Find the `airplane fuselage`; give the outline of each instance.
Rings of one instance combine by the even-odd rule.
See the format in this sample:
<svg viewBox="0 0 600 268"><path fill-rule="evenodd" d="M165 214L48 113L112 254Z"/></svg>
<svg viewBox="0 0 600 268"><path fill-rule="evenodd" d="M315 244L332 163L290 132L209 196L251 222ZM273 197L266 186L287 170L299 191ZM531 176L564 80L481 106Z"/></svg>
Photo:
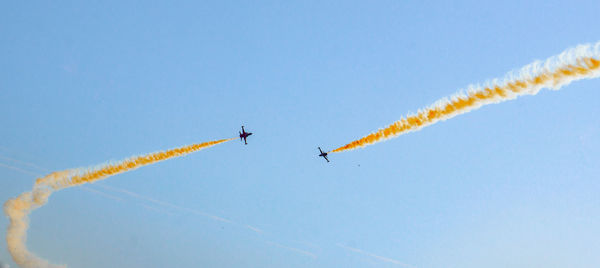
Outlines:
<svg viewBox="0 0 600 268"><path fill-rule="evenodd" d="M322 157L328 162L329 162L328 157L327 158L328 153L327 152L323 152L321 148L319 146L318 148L320 152L321 153L317 156Z"/></svg>
<svg viewBox="0 0 600 268"><path fill-rule="evenodd" d="M243 131L239 132L240 141L241 140L243 139L245 144L247 145L247 137L253 134L254 133L248 132L246 132L244 128L244 126L242 126L242 130Z"/></svg>

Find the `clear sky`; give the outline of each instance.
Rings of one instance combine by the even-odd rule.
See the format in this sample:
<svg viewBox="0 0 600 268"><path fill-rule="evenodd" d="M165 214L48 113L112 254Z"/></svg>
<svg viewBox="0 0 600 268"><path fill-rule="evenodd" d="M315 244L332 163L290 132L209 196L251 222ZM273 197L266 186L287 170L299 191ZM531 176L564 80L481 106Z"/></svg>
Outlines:
<svg viewBox="0 0 600 268"><path fill-rule="evenodd" d="M539 94L484 108L368 148L329 156L331 164L317 157L317 145L329 150L356 139L474 83L501 76L536 59L545 59L577 44L600 41L599 1L547 1L240 1L231 2L79 1L6 1L0 5L0 196L1 202L30 190L36 177L52 171L87 166L187 144L236 136L241 124L254 133L246 147L236 140L187 156L118 175L92 185L67 189L53 194L48 205L32 213L28 244L32 251L54 263L87 268L114 267L600 267L600 116L600 79L576 82L556 92L544 91ZM3 241L0 245L0 262L15 267ZM6 217L0 217L0 238L5 241Z"/></svg>

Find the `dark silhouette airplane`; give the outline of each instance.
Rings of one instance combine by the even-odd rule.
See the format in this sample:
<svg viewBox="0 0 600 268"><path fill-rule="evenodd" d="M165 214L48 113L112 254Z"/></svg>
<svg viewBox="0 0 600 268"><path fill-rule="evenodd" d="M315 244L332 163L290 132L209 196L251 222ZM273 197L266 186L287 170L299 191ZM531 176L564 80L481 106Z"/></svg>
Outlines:
<svg viewBox="0 0 600 268"><path fill-rule="evenodd" d="M326 162L330 162L327 157L328 153L322 151L320 147L318 147L318 148L320 152L321 153L317 156L322 157L326 160L328 161Z"/></svg>
<svg viewBox="0 0 600 268"><path fill-rule="evenodd" d="M247 140L246 142L247 137L253 134L254 133L247 132L244 130L244 126L240 127L242 128L242 132L239 132L240 141L241 139L242 141L242 138L247 146Z"/></svg>

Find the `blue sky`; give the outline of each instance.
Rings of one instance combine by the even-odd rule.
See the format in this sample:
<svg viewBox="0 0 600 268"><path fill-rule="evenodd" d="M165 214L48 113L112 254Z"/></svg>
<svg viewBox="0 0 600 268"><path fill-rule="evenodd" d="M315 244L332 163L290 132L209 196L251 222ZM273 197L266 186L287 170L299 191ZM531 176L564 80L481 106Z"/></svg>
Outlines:
<svg viewBox="0 0 600 268"><path fill-rule="evenodd" d="M148 166L83 188L69 188L53 195L48 205L32 213L28 247L50 261L76 267L393 267L406 265L417 267L600 267L600 216L600 166L599 79L576 82L555 93L549 91L481 109L365 149L330 156L331 164L316 157L318 146L332 150L472 84L495 78L538 59L544 59L577 44L600 41L597 17L598 1L461 1L291 2L165 2L131 1L95 2L42 1L5 3L0 5L0 123L0 201L30 190L36 175L63 169L88 166L181 145L235 136L243 123L254 134L246 147L235 140L185 157ZM0 245L0 262L14 266L3 241ZM0 216L0 225L5 230L8 220ZM219 221L205 215L219 216L231 222ZM146 197L140 199L122 189Z"/></svg>

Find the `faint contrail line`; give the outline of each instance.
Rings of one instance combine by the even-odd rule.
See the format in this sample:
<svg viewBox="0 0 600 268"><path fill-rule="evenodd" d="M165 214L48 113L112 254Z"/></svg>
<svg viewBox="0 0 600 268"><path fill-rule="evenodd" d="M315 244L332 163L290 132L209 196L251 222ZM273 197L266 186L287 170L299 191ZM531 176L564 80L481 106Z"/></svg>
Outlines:
<svg viewBox="0 0 600 268"><path fill-rule="evenodd" d="M39 173L33 172L23 169L9 165L1 163L0 162L0 166L10 169L14 170L30 175L39 176Z"/></svg>
<svg viewBox="0 0 600 268"><path fill-rule="evenodd" d="M144 204L140 204L140 205L148 210L153 211L159 213L167 214L167 215L171 216L175 215L175 214L167 210L158 208L156 207L151 206Z"/></svg>
<svg viewBox="0 0 600 268"><path fill-rule="evenodd" d="M29 162L24 161L0 155L0 158L10 161L28 166L38 170L39 171L45 172L49 170L44 168Z"/></svg>
<svg viewBox="0 0 600 268"><path fill-rule="evenodd" d="M262 234L264 231L256 227L249 225L245 225L247 228L257 233L258 233Z"/></svg>
<svg viewBox="0 0 600 268"><path fill-rule="evenodd" d="M354 252L357 253L372 257L379 260L390 263L407 267L415 267L401 262L397 260L381 256L368 252L355 248L343 245L338 243L337 246Z"/></svg>
<svg viewBox="0 0 600 268"><path fill-rule="evenodd" d="M97 186L111 191L118 192L125 194L138 199L150 202L155 204L164 206L169 207L176 210L183 211L198 215L212 219L218 221L236 225L244 227L254 232L259 234L263 234L264 230L258 228L247 224L243 224L234 222L233 220L203 212L198 210L177 205L164 201L149 197L127 190L121 188L117 188L112 186L102 185L98 184ZM153 209L156 210L156 208Z"/></svg>
<svg viewBox="0 0 600 268"><path fill-rule="evenodd" d="M426 126L452 118L456 116L473 110L485 105L506 101L525 95L534 95L544 88L556 90L576 80L595 78L600 75L600 42L593 45L589 44L581 45L565 51L559 55L550 58L543 62L537 61L524 67L516 74L510 73L502 80L495 79L487 83L485 87L474 85L469 86L466 93L460 92L448 98L442 99L415 114L410 114L386 127L331 151L336 153L363 147L389 139L412 131L416 131Z"/></svg>
<svg viewBox="0 0 600 268"><path fill-rule="evenodd" d="M14 260L20 267L27 268L43 268L66 267L64 266L52 264L45 260L36 256L27 249L26 244L26 237L28 226L28 215L34 210L46 204L49 197L53 192L66 188L94 182L111 176L117 174L125 172L147 165L172 158L181 156L222 143L235 139L234 138L189 145L164 151L157 152L130 158L122 161L106 164L93 168L81 169L83 168L54 172L36 180L32 191L24 193L13 199L8 200L4 205L4 212L8 216L10 221L7 231L6 238L9 251Z"/></svg>
<svg viewBox="0 0 600 268"><path fill-rule="evenodd" d="M111 195L95 189L82 185L81 188L82 189L89 192L105 197L116 201L123 201L123 199L119 197Z"/></svg>
<svg viewBox="0 0 600 268"><path fill-rule="evenodd" d="M144 200L160 205L172 208L177 210L190 212L194 214L200 215L206 217L219 221L229 223L233 223L233 221L225 218L213 215L197 210L177 205L149 197L133 192L124 189L103 185L97 185L97 186L110 190L123 193L139 199Z"/></svg>
<svg viewBox="0 0 600 268"><path fill-rule="evenodd" d="M315 254L307 251L296 248L291 247L279 244L271 241L267 241L268 244L285 249L296 252L309 257L316 259L317 257Z"/></svg>

